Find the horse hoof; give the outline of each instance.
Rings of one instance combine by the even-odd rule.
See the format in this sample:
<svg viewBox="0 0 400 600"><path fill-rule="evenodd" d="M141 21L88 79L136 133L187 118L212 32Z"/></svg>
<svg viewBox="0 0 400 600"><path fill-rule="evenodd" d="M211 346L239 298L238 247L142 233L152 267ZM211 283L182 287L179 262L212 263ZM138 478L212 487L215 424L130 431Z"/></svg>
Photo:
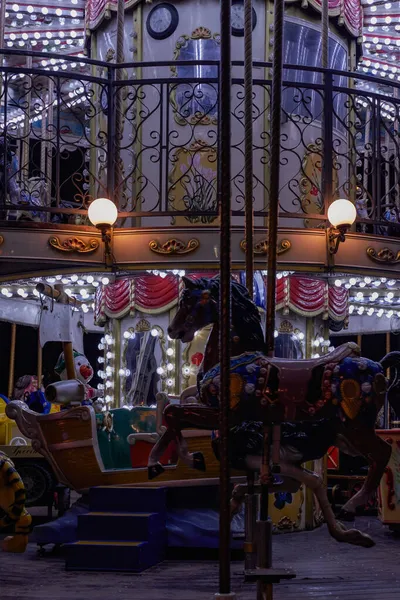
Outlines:
<svg viewBox="0 0 400 600"><path fill-rule="evenodd" d="M200 452L197 452L193 453L193 468L200 471L206 471L206 466L203 454Z"/></svg>
<svg viewBox="0 0 400 600"><path fill-rule="evenodd" d="M148 468L148 479L151 480L157 477L162 474L165 470L161 464L159 463L154 464L156 465L150 466Z"/></svg>
<svg viewBox="0 0 400 600"><path fill-rule="evenodd" d="M355 513L347 511L343 509L342 508L337 516L337 519L342 521L349 522L353 522L355 519Z"/></svg>

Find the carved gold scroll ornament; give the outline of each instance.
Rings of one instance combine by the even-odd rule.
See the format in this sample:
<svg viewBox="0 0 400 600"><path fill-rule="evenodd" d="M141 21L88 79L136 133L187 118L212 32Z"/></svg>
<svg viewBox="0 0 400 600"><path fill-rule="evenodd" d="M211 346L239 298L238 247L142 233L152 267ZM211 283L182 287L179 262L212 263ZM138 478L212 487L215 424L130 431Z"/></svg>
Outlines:
<svg viewBox="0 0 400 600"><path fill-rule="evenodd" d="M62 252L85 254L94 252L98 249L100 244L97 239L91 239L87 241L74 237L67 238L62 241L56 236L51 236L48 241L49 245L56 250Z"/></svg>

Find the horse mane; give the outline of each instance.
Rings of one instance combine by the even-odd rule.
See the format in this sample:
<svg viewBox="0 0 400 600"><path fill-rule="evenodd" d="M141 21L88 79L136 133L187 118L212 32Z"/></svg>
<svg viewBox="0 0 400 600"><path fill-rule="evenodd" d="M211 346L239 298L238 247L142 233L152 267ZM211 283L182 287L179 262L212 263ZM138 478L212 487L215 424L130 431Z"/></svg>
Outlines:
<svg viewBox="0 0 400 600"><path fill-rule="evenodd" d="M266 348L263 330L261 324L261 317L258 308L251 298L246 287L232 279L232 323L236 333L243 342L245 341L249 347L249 351L265 351ZM220 278L217 276L211 279L200 278L193 281L198 288L202 290L209 290L213 299L218 303L220 298Z"/></svg>

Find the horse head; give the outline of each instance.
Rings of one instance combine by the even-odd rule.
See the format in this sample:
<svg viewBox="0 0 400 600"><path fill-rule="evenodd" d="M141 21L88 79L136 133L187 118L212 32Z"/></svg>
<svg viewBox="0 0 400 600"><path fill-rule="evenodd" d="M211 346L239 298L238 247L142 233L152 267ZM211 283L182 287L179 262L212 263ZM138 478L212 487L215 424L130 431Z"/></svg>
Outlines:
<svg viewBox="0 0 400 600"><path fill-rule="evenodd" d="M178 310L168 329L168 334L171 339L179 339L185 343L192 341L196 332L210 324L216 323L218 319L218 312L217 299L214 292L215 286L214 280L203 279L193 280L183 276L183 281L185 288L182 294Z"/></svg>

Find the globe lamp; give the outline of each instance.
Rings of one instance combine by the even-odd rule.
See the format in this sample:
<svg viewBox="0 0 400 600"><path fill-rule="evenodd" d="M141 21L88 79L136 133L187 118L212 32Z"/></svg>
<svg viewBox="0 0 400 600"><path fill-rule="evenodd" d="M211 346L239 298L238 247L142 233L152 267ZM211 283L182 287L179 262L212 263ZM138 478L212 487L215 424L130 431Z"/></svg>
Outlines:
<svg viewBox="0 0 400 600"><path fill-rule="evenodd" d="M345 235L355 221L357 216L356 209L353 203L346 199L337 199L329 206L328 213L328 219L331 225L328 230L328 235L329 253L332 255L337 253L340 243L345 241Z"/></svg>

